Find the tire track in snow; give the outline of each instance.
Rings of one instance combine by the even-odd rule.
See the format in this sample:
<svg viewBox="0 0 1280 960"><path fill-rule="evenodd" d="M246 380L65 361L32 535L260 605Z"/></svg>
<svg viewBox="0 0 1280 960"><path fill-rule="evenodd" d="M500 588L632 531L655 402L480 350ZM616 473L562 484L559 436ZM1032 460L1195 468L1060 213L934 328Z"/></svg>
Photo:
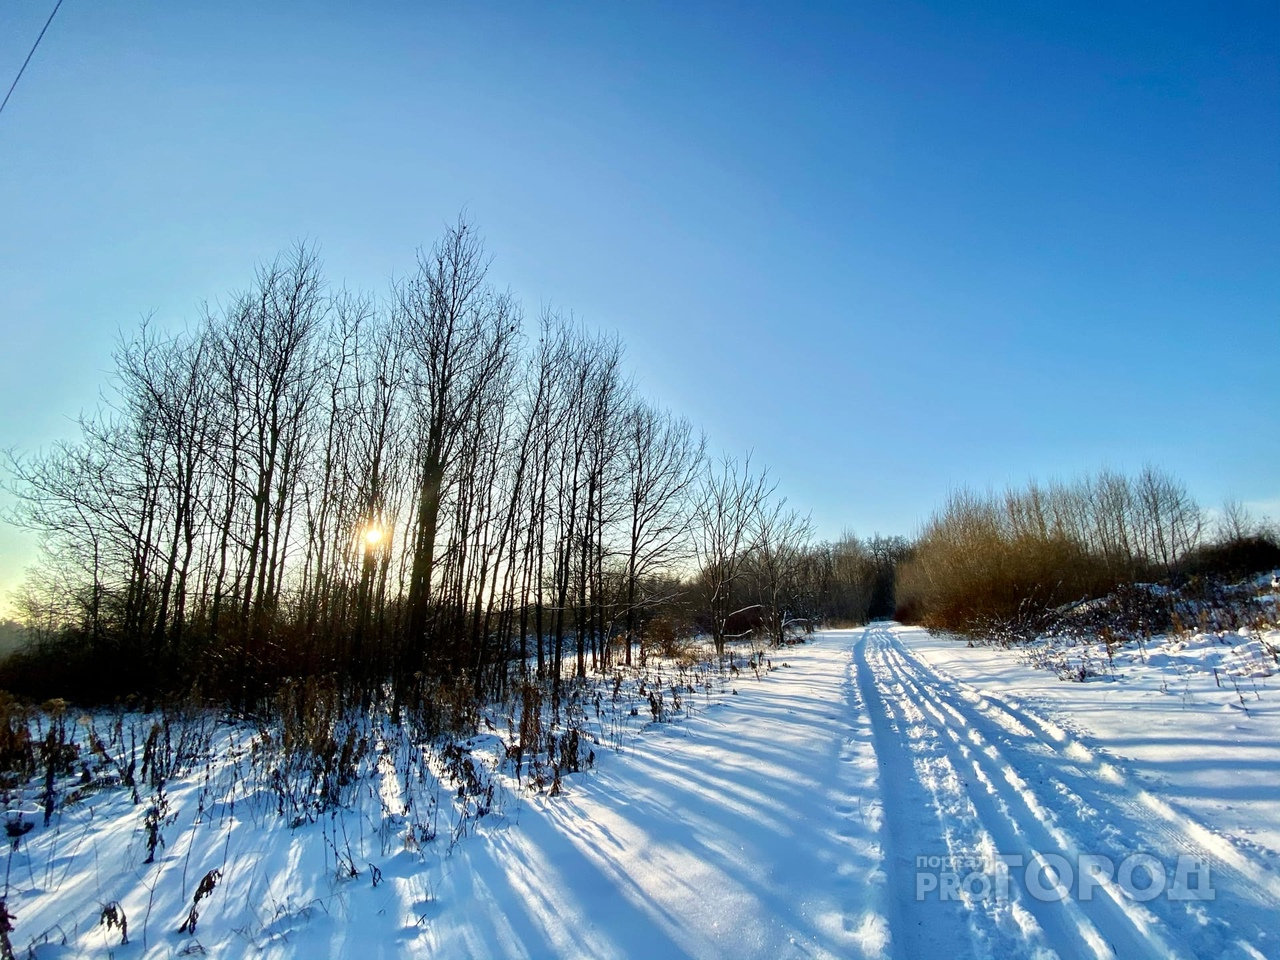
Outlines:
<svg viewBox="0 0 1280 960"><path fill-rule="evenodd" d="M904 698L920 710L934 737L965 778L968 796L978 810L982 826L993 839L998 853L1024 856L1027 865L1043 861L1047 854L1073 859L1080 851L1054 829L1053 815L1030 790L1027 782L957 714L945 712L917 681L901 670L891 639L885 641L879 651L883 670L904 690ZM1153 928L1151 918L1125 909L1119 889L1102 887L1104 899L1082 902L1066 897L1055 902L1024 895L1025 887L1017 880L1023 875L1024 867L1013 869L1010 890L1033 917L1051 947L1064 956L1127 957L1165 957L1178 955Z"/></svg>
<svg viewBox="0 0 1280 960"><path fill-rule="evenodd" d="M916 894L916 858L922 854L955 853L954 831L942 813L946 804L939 799L937 777L919 777L904 717L889 706L901 693L883 688L867 658L868 633L864 632L855 642L852 667L856 689L872 725L884 815L881 831L888 900L892 955L902 958L929 956L967 944L972 955L990 952L991 924L976 920L960 901L921 901Z"/></svg>
<svg viewBox="0 0 1280 960"><path fill-rule="evenodd" d="M1177 854L1191 854L1212 864L1217 902L1154 900L1141 904L1127 897L1115 883L1096 887L1091 901L1066 899L1053 904L1022 897L1050 944L1071 957L1087 947L1093 955L1148 956L1276 956L1277 942L1270 929L1280 927L1280 917L1267 886L1253 881L1272 876L1244 857L1225 840L1141 789L1134 790L1120 771L1073 739L1058 725L967 687L926 667L888 630L869 630L859 642L859 660L874 670L874 684L899 696L898 710L922 729L913 746L918 760L931 743L974 783L965 791L978 816L972 845L979 850L993 837L1003 853L1058 854L1073 863L1080 853L1103 853L1119 864L1126 854L1139 850L1156 855L1172 878ZM1234 866L1243 860L1249 871Z"/></svg>
<svg viewBox="0 0 1280 960"><path fill-rule="evenodd" d="M1038 738L1046 756L1063 756L1074 762L1061 768L1070 775L1086 779L1096 790L1110 793L1113 801L1133 819L1149 821L1179 848L1210 863L1233 884L1234 891L1246 901L1268 910L1280 910L1280 877L1225 836L1199 822L1194 816L1138 785L1123 770L1121 761L1083 743L1064 727L1026 707L982 691L926 665L899 643L896 650L911 663L914 672L939 677L950 690L1009 735Z"/></svg>

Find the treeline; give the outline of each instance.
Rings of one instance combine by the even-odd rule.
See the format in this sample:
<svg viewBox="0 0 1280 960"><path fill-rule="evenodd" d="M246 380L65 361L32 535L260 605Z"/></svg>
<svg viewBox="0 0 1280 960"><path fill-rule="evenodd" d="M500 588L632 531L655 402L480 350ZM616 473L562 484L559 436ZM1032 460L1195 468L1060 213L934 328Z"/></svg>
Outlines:
<svg viewBox="0 0 1280 960"><path fill-rule="evenodd" d="M808 521L778 498L767 474L746 460L708 460L705 440L688 421L639 396L624 367L620 342L547 312L527 336L520 305L488 280L489 258L472 225L459 221L385 298L327 287L315 250L302 247L259 269L252 284L179 334L162 333L148 323L118 347L109 398L101 410L80 420L80 438L37 455L9 455L17 521L41 533L44 557L23 598L25 619L42 641L0 674L0 686L33 695L89 700L190 690L251 710L289 677L331 676L347 696L422 699L443 682L481 696L502 692L514 675L559 680L631 659L653 621L710 632L719 648L743 630L760 630L780 642L790 630L824 618L863 619L885 572L871 549L856 540L814 545Z"/></svg>
<svg viewBox="0 0 1280 960"><path fill-rule="evenodd" d="M1073 483L1033 484L999 493L955 492L926 524L898 576L898 617L934 628L974 634L1006 630L1011 623L1039 623L1038 615L1076 601L1102 597L1135 583L1182 584L1195 577L1234 577L1280 565L1280 541L1274 531L1252 522L1238 504L1229 504L1214 529L1180 480L1150 466L1132 477L1108 470Z"/></svg>

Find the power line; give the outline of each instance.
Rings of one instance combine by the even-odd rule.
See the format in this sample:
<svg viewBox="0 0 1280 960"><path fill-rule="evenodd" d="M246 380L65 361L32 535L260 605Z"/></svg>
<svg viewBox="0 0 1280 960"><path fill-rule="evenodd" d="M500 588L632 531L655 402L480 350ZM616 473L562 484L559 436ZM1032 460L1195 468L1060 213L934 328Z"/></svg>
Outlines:
<svg viewBox="0 0 1280 960"><path fill-rule="evenodd" d="M17 84L30 61L63 1L58 0L54 8L18 72L14 80L0 105L0 113L7 104Z"/></svg>

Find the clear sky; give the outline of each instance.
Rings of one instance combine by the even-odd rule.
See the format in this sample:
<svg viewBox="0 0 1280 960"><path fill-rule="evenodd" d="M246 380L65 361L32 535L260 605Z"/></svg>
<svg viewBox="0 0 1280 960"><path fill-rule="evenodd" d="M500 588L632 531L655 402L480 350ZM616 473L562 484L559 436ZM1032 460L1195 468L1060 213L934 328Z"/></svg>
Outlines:
<svg viewBox="0 0 1280 960"><path fill-rule="evenodd" d="M1276 3L965 2L801 3L295 3L66 0L0 120L0 446L35 448L74 433L69 418L95 402L115 335L148 313L175 327L252 276L254 265L302 237L318 242L332 280L381 290L465 207L495 254L492 276L522 298L531 317L547 302L622 336L643 389L706 428L715 449L754 450L823 533L911 532L951 487L1001 485L1155 462L1181 476L1205 506L1231 496L1280 512L1280 10ZM54 1L8 0L0 5L0 82L7 88ZM0 527L0 588L12 586L33 554L29 538Z"/></svg>

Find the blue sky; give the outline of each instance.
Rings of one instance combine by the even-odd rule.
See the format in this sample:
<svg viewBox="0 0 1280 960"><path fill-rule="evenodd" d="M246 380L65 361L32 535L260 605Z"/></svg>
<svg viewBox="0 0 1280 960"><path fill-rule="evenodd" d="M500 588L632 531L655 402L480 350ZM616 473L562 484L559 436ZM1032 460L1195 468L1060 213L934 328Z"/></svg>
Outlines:
<svg viewBox="0 0 1280 960"><path fill-rule="evenodd" d="M1280 511L1280 10L1274 3L1160 4L1014 2L934 4L434 3L65 3L0 120L0 442L29 450L74 432L69 418L95 402L115 335L148 313L175 327L250 278L254 265L302 237L319 243L332 280L380 290L465 207L495 254L492 277L521 297L531 318L548 302L622 336L642 388L705 427L715 449L755 451L796 505L812 511L820 533L911 532L949 490L1159 463L1182 477L1205 506L1232 496ZM6 89L53 3L16 0L0 5L0 76ZM30 538L0 528L0 589L13 584L32 555Z"/></svg>

